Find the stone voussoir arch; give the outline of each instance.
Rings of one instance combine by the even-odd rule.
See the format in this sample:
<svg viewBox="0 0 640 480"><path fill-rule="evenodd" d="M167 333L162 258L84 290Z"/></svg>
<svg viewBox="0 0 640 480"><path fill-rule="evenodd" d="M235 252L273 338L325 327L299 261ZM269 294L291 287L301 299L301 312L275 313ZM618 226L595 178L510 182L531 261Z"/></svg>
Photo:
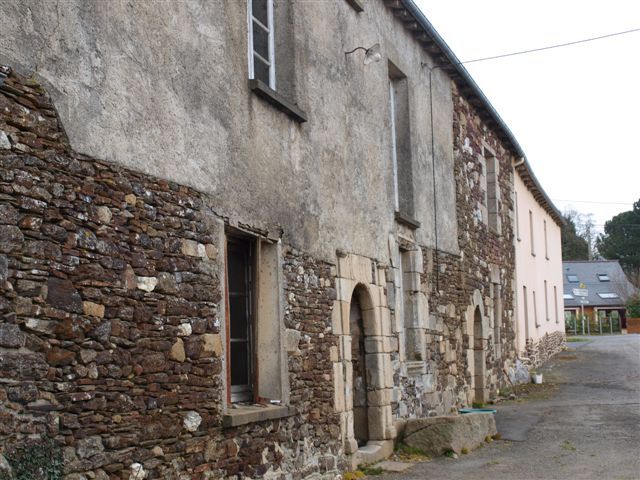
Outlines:
<svg viewBox="0 0 640 480"><path fill-rule="evenodd" d="M334 303L332 332L338 339L338 346L334 356L334 404L341 417L341 430L344 449L347 454L358 454L358 445L354 433L353 363L350 318L352 314L352 301L356 302L361 313L364 338L363 344L366 373L366 401L368 428L368 438L367 451L378 450L386 452L388 446L392 449L393 444L392 440L396 435L392 417L391 404L393 385L393 373L391 361L391 320L385 292L386 280L384 266L379 266L369 258L353 254L339 255L336 279L337 298Z"/></svg>

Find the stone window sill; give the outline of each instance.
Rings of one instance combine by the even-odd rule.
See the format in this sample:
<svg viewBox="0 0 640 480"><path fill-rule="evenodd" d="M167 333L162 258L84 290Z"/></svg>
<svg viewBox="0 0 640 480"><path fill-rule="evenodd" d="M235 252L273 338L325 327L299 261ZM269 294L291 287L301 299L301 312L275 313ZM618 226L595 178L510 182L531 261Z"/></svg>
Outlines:
<svg viewBox="0 0 640 480"><path fill-rule="evenodd" d="M256 79L249 79L249 88L256 94L278 109L284 112L297 122L302 123L307 122L307 114L294 104L285 98L279 93L271 88L261 81Z"/></svg>
<svg viewBox="0 0 640 480"><path fill-rule="evenodd" d="M364 0L346 0L349 5L357 12L359 13L363 11L364 11Z"/></svg>
<svg viewBox="0 0 640 480"><path fill-rule="evenodd" d="M251 423L284 418L293 415L294 411L291 407L287 406L271 405L258 406L254 405L248 405L246 406L239 406L236 408L229 409L222 415L222 426L225 428L234 427Z"/></svg>
<svg viewBox="0 0 640 480"><path fill-rule="evenodd" d="M411 228L416 229L421 226L420 222L415 219L410 215L400 211L395 211L395 220L399 223L403 224Z"/></svg>

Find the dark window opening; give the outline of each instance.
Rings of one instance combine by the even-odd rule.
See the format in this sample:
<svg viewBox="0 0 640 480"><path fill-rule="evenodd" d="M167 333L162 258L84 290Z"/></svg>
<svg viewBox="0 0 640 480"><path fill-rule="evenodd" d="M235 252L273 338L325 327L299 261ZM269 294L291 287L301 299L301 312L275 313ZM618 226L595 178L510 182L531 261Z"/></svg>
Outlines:
<svg viewBox="0 0 640 480"><path fill-rule="evenodd" d="M253 401L253 395L253 296L253 243L248 240L230 237L227 241L227 248L228 336L228 369L230 396L231 402Z"/></svg>

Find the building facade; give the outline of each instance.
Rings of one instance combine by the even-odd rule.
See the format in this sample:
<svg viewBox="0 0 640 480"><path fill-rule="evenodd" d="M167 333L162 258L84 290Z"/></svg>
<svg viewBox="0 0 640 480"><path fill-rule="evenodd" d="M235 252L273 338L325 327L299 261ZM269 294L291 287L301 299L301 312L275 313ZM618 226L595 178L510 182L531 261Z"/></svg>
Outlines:
<svg viewBox="0 0 640 480"><path fill-rule="evenodd" d="M389 454L406 418L449 414L474 401L485 402L506 384L505 372L516 360L514 164L524 155L513 136L431 25L410 0L313 2L193 0L167 3L159 10L152 2L3 2L0 11L8 26L0 40L0 161L2 165L0 219L0 411L4 456L36 438L53 440L53 455L62 454L66 478L334 478L339 472Z"/></svg>
<svg viewBox="0 0 640 480"><path fill-rule="evenodd" d="M588 333L613 333L615 324L615 332L626 328L626 303L629 297L637 291L628 279L617 260L595 260L593 261L569 261L563 262L564 299L564 309L567 332L582 334ZM604 322L604 332L602 330Z"/></svg>
<svg viewBox="0 0 640 480"><path fill-rule="evenodd" d="M525 159L516 162L515 190L516 216L515 220L516 242L516 299L517 305L516 338L517 350L520 356L533 366L537 366L562 349L565 342L565 334L563 310L562 254L561 245L561 227L563 220L560 214L548 198Z"/></svg>

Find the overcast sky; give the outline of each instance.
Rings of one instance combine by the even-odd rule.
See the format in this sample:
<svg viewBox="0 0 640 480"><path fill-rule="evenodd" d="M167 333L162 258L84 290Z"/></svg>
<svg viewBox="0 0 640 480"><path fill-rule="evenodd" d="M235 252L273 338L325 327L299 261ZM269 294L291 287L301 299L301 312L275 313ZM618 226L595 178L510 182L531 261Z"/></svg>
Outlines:
<svg viewBox="0 0 640 480"><path fill-rule="evenodd" d="M585 214L592 213L598 229L615 214L631 209L640 196L640 31L629 34L582 44L514 57L464 65L471 74L520 143L536 175L547 193L561 211L568 207ZM414 0L461 61L530 49L628 30L640 27L640 2L633 0L542 0L530 1L486 0ZM617 202L623 205L606 204L602 202Z"/></svg>

